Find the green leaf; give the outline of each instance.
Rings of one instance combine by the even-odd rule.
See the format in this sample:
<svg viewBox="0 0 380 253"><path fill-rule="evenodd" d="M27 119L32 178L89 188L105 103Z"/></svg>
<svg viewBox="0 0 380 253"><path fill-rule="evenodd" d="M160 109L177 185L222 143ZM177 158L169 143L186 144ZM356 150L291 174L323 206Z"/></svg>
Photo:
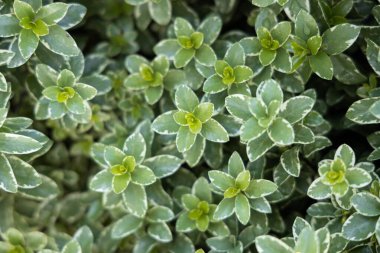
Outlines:
<svg viewBox="0 0 380 253"><path fill-rule="evenodd" d="M234 43L233 45L229 47L225 55L224 60L233 68L240 65L244 65L245 63L245 55L243 47L238 43Z"/></svg>
<svg viewBox="0 0 380 253"><path fill-rule="evenodd" d="M30 30L22 29L19 36L18 44L21 55L26 59L29 59L35 51L37 48L39 42L39 38L34 34L32 30Z"/></svg>
<svg viewBox="0 0 380 253"><path fill-rule="evenodd" d="M245 191L245 192L249 198L259 198L267 196L271 194L276 191L278 187L277 186L276 184L268 180L262 179L255 179L251 181L248 187Z"/></svg>
<svg viewBox="0 0 380 253"><path fill-rule="evenodd" d="M319 179L314 180L310 186L306 194L312 198L319 200L328 198L331 194L331 190L330 187L322 183L321 178L317 178Z"/></svg>
<svg viewBox="0 0 380 253"><path fill-rule="evenodd" d="M97 90L93 87L89 85L82 83L78 83L75 85L75 89L77 93L81 96L83 100L90 100L96 96L97 94Z"/></svg>
<svg viewBox="0 0 380 253"><path fill-rule="evenodd" d="M380 120L371 113L368 109L369 108L378 101L378 98L366 98L357 101L350 106L346 114L346 117L356 123L361 124L372 124L379 123L380 121Z"/></svg>
<svg viewBox="0 0 380 253"><path fill-rule="evenodd" d="M290 35L291 31L291 22L285 21L284 21L275 25L270 31L273 38L279 42L279 46L281 47L288 39Z"/></svg>
<svg viewBox="0 0 380 253"><path fill-rule="evenodd" d="M51 3L40 8L37 13L36 15L36 19L40 19L44 21L47 25L53 25L60 21L66 14L68 10L69 7L70 6L64 3Z"/></svg>
<svg viewBox="0 0 380 253"><path fill-rule="evenodd" d="M244 95L237 94L235 95L231 95L225 98L225 104L226 108L230 114L239 119L245 121L249 119L252 115L249 109L250 103L250 99L249 97Z"/></svg>
<svg viewBox="0 0 380 253"><path fill-rule="evenodd" d="M207 66L213 66L217 58L213 50L209 45L205 44L203 44L200 48L196 50L195 54L195 58L196 62L202 65Z"/></svg>
<svg viewBox="0 0 380 253"><path fill-rule="evenodd" d="M301 232L298 238L294 249L296 253L297 252L305 252L316 253L320 252L318 239L315 232L313 231L311 227L305 227Z"/></svg>
<svg viewBox="0 0 380 253"><path fill-rule="evenodd" d="M37 250L42 250L47 245L48 241L48 239L46 235L41 232L37 231L33 231L26 234L25 233L25 237L26 245L32 249Z"/></svg>
<svg viewBox="0 0 380 253"><path fill-rule="evenodd" d="M168 57L168 58L172 60L176 54L179 49L181 48L176 39L166 39L168 40L163 40L156 44L153 49L156 54L159 55L164 55Z"/></svg>
<svg viewBox="0 0 380 253"><path fill-rule="evenodd" d="M29 164L19 158L18 158L14 156L11 156L7 158L12 169L17 182L18 187L28 189L34 188L40 185L41 185L42 181L40 176L36 170Z"/></svg>
<svg viewBox="0 0 380 253"><path fill-rule="evenodd" d="M196 227L196 226L195 222L188 217L188 212L182 212L184 213L180 214L176 222L176 228L175 226L176 231L181 232L189 232L195 229Z"/></svg>
<svg viewBox="0 0 380 253"><path fill-rule="evenodd" d="M356 194L352 197L351 202L353 206L357 211L359 213L362 215L367 216L379 216L380 214L380 199L377 197L367 192L361 192Z"/></svg>
<svg viewBox="0 0 380 253"><path fill-rule="evenodd" d="M129 212L134 215L138 217L144 217L148 207L146 192L144 187L133 183L130 183L127 188L122 194L123 200L124 205Z"/></svg>
<svg viewBox="0 0 380 253"><path fill-rule="evenodd" d="M235 179L230 175L224 172L215 170L213 170L208 172L208 175L212 184L217 188L222 191L226 191L229 188L234 186L235 184Z"/></svg>
<svg viewBox="0 0 380 253"><path fill-rule="evenodd" d="M17 0L15 0L13 4L13 9L16 16L19 20L22 20L24 18L28 18L29 20L33 20L35 16L35 14L33 8L27 3L23 1Z"/></svg>
<svg viewBox="0 0 380 253"><path fill-rule="evenodd" d="M152 223L154 224L150 224L147 231L150 236L160 242L167 242L165 243L172 241L172 234L170 229L166 223Z"/></svg>
<svg viewBox="0 0 380 253"><path fill-rule="evenodd" d="M170 208L163 206L154 206L147 211L146 217L150 220L154 222L166 222L172 220L175 216L173 212Z"/></svg>
<svg viewBox="0 0 380 253"><path fill-rule="evenodd" d="M380 52L380 48L376 43L369 39L367 39L366 57L373 70L379 75L380 75L380 61L378 60L378 56ZM1 20L1 15L0 17L0 22ZM0 36L1 34L1 29L0 31Z"/></svg>
<svg viewBox="0 0 380 253"><path fill-rule="evenodd" d="M159 155L147 159L144 161L144 165L148 166L154 173L157 178L161 178L169 176L175 173L180 167L183 161L175 156L169 155Z"/></svg>
<svg viewBox="0 0 380 253"><path fill-rule="evenodd" d="M250 218L250 206L247 197L243 194L241 193L237 195L235 199L235 209L236 215L238 219L243 225L247 224Z"/></svg>
<svg viewBox="0 0 380 253"><path fill-rule="evenodd" d="M245 82L249 80L253 77L253 73L251 69L252 68L250 68L246 66L237 66L234 68L235 82L236 83L241 83Z"/></svg>
<svg viewBox="0 0 380 253"><path fill-rule="evenodd" d="M264 66L268 66L269 65L276 59L277 51L274 50L274 51L266 49L262 48L264 49L261 49L259 56L260 63Z"/></svg>
<svg viewBox="0 0 380 253"><path fill-rule="evenodd" d="M259 7L266 7L275 3L277 1L275 0L250 0L253 2L251 3Z"/></svg>
<svg viewBox="0 0 380 253"><path fill-rule="evenodd" d="M85 104L82 98L76 93L73 97L68 99L66 103L67 108L71 113L76 114L84 114L86 111Z"/></svg>
<svg viewBox="0 0 380 253"><path fill-rule="evenodd" d="M47 65L43 64L38 64L36 67L36 76L39 83L44 87L55 86L57 85L57 81L58 73L53 69Z"/></svg>
<svg viewBox="0 0 380 253"><path fill-rule="evenodd" d="M207 18L199 25L198 31L204 34L204 43L210 45L216 40L219 35L222 28L222 21L220 17L218 16L211 16Z"/></svg>
<svg viewBox="0 0 380 253"><path fill-rule="evenodd" d="M206 79L203 86L203 91L207 93L213 94L218 93L226 89L227 89L228 86L223 83L222 79L219 75L215 74Z"/></svg>
<svg viewBox="0 0 380 253"><path fill-rule="evenodd" d="M0 133L0 152L2 152L8 154L28 154L37 151L42 148L42 144L37 141L36 140L29 137L17 134L7 133Z"/></svg>
<svg viewBox="0 0 380 253"><path fill-rule="evenodd" d="M329 56L324 52L319 52L318 54L310 56L309 61L312 71L320 77L327 80L332 80L333 74L333 67L332 62Z"/></svg>
<svg viewBox="0 0 380 253"><path fill-rule="evenodd" d="M177 90L175 94L175 103L178 109L188 112L192 112L195 110L199 103L198 97L196 95L188 86L182 85Z"/></svg>
<svg viewBox="0 0 380 253"><path fill-rule="evenodd" d="M353 167L355 164L355 154L351 147L346 144L341 144L336 151L334 156L334 160L339 159L341 159L348 168L351 167Z"/></svg>
<svg viewBox="0 0 380 253"><path fill-rule="evenodd" d="M214 214L213 218L216 220L223 220L227 218L233 214L235 210L235 198L225 198L219 203L214 213Z"/></svg>
<svg viewBox="0 0 380 253"><path fill-rule="evenodd" d="M197 135L194 143L191 148L183 153L184 158L189 166L192 167L194 167L199 162L202 157L202 156L204 153L206 145L206 140L201 135Z"/></svg>
<svg viewBox="0 0 380 253"><path fill-rule="evenodd" d="M112 181L112 188L115 193L118 194L122 193L126 189L129 184L130 180L130 176L129 174L125 174L123 175L117 175L113 176Z"/></svg>
<svg viewBox="0 0 380 253"><path fill-rule="evenodd" d="M220 123L213 119L209 119L208 121L203 124L202 125L201 135L206 139L213 142L223 143L228 141L229 137L227 132Z"/></svg>
<svg viewBox="0 0 380 253"><path fill-rule="evenodd" d="M299 158L299 149L296 147L294 147L290 149L285 151L281 156L281 164L284 170L290 175L294 177L299 177L301 169L301 164Z"/></svg>
<svg viewBox="0 0 380 253"><path fill-rule="evenodd" d="M277 252L285 253L292 253L294 252L292 248L291 248L286 244L282 241L272 236L267 235L263 235L256 238L256 248L259 253L279 253Z"/></svg>
<svg viewBox="0 0 380 253"><path fill-rule="evenodd" d="M307 96L300 95L300 96L293 97L284 102L281 106L281 109L279 113L279 116L283 118L289 122L291 124L292 124L296 123L304 118L312 109L314 105L315 101L311 98Z"/></svg>
<svg viewBox="0 0 380 253"><path fill-rule="evenodd" d="M15 16L10 14L5 14L7 15L0 15L0 23L2 24L0 27L0 37L11 37L16 35L21 31L21 27L19 25L19 21Z"/></svg>
<svg viewBox="0 0 380 253"><path fill-rule="evenodd" d="M53 25L49 27L49 34L40 38L42 43L51 51L60 55L67 56L77 56L80 52L79 48L77 47L76 43L72 37L64 30L59 26L57 25Z"/></svg>
<svg viewBox="0 0 380 253"><path fill-rule="evenodd" d="M274 144L273 142L269 137L267 133L263 134L257 138L252 140L247 143L247 155L250 161L252 161L252 162L256 160L262 156L275 145Z"/></svg>
<svg viewBox="0 0 380 253"><path fill-rule="evenodd" d="M149 9L150 15L155 22L161 25L166 25L170 22L171 18L172 8L171 2L168 0L162 0L158 2L148 2Z"/></svg>
<svg viewBox="0 0 380 253"><path fill-rule="evenodd" d="M317 24L315 20L308 12L304 10L300 10L296 18L295 23L295 35L306 41L311 37L317 35L319 35L319 29Z"/></svg>
<svg viewBox="0 0 380 253"><path fill-rule="evenodd" d="M193 134L189 129L187 126L181 126L179 129L179 130L176 137L176 145L179 152L184 152L190 149L194 143L196 138L196 134Z"/></svg>
<svg viewBox="0 0 380 253"><path fill-rule="evenodd" d="M112 185L113 175L107 170L103 170L96 174L91 180L89 186L90 189L97 192L108 192L112 190Z"/></svg>
<svg viewBox="0 0 380 253"><path fill-rule="evenodd" d="M152 170L149 168L145 166L141 165L137 165L134 170L131 174L131 181L136 184L143 185L148 185L152 184L156 181L156 177Z"/></svg>
<svg viewBox="0 0 380 253"><path fill-rule="evenodd" d="M164 135L171 134L175 134L179 131L180 125L178 125L175 121L173 116L176 111L169 111L165 113L160 115L153 121L152 125L152 129L156 132Z"/></svg>
<svg viewBox="0 0 380 253"><path fill-rule="evenodd" d="M130 214L127 214L116 222L113 226L112 229L112 237L116 239L124 238L132 234L133 233L143 225L143 219L137 217Z"/></svg>
<svg viewBox="0 0 380 253"><path fill-rule="evenodd" d="M290 55L288 51L285 51L287 50L283 48L279 48L277 51L276 57L274 61L272 62L272 66L278 71L284 73L288 73L291 71L292 67L292 63Z"/></svg>
<svg viewBox="0 0 380 253"><path fill-rule="evenodd" d="M133 156L138 164L142 163L145 157L146 153L146 145L144 137L138 132L135 132L126 139L123 146L123 152L127 155Z"/></svg>
<svg viewBox="0 0 380 253"><path fill-rule="evenodd" d="M242 126L240 130L242 132L241 133L240 137L242 141L246 142L256 138L262 135L266 130L266 129L260 126L258 120L254 117L252 117L246 121Z"/></svg>
<svg viewBox="0 0 380 253"><path fill-rule="evenodd" d="M191 49L180 48L175 54L174 59L174 64L176 68L182 68L188 65L188 64L193 58L197 50Z"/></svg>
<svg viewBox="0 0 380 253"><path fill-rule="evenodd" d="M194 113L195 117L199 119L203 124L211 118L214 111L214 104L213 104L209 102L204 102L206 103L201 103L195 108Z"/></svg>
<svg viewBox="0 0 380 253"><path fill-rule="evenodd" d="M340 24L330 28L324 32L322 38L323 38L323 42L322 46L324 51L329 55L333 55L340 54L351 46L356 40L360 33L360 27L351 24L345 23L347 24Z"/></svg>
<svg viewBox="0 0 380 253"><path fill-rule="evenodd" d="M82 251L80 245L76 240L73 239L70 241L63 247L62 252L63 253L82 253Z"/></svg>
<svg viewBox="0 0 380 253"><path fill-rule="evenodd" d="M269 128L268 131L268 135L273 142L277 145L285 145L283 146L289 145L293 143L295 137L293 128L290 123L286 120L282 118L276 118L272 123Z"/></svg>
<svg viewBox="0 0 380 253"><path fill-rule="evenodd" d="M354 188L360 188L365 186L371 183L372 179L371 175L369 173L362 169L358 168L349 168L346 172L345 176L350 186Z"/></svg>
<svg viewBox="0 0 380 253"><path fill-rule="evenodd" d="M245 170L245 166L242 159L239 154L239 153L235 151L233 153L228 161L228 172L232 177L236 178L239 174Z"/></svg>
<svg viewBox="0 0 380 253"><path fill-rule="evenodd" d="M4 190L5 191L13 193L17 192L17 183L16 179L12 170L12 168L8 160L4 154L0 154L0 188Z"/></svg>
<svg viewBox="0 0 380 253"><path fill-rule="evenodd" d="M367 217L362 215L358 213L355 213L349 217L344 224L342 229L343 237L347 239L347 240L356 241L361 241L366 239L370 237L375 233L376 223L378 219L378 217Z"/></svg>
<svg viewBox="0 0 380 253"><path fill-rule="evenodd" d="M176 18L174 22L174 31L177 37L181 36L185 36L190 37L194 30L192 26L186 19L182 18Z"/></svg>
<svg viewBox="0 0 380 253"><path fill-rule="evenodd" d="M77 230L77 231L74 235L74 239L78 241L80 245L83 252L88 252L92 250L93 246L94 236L91 230L88 226L82 226L81 228Z"/></svg>
<svg viewBox="0 0 380 253"><path fill-rule="evenodd" d="M274 100L276 100L282 103L283 99L283 93L279 84L274 80L269 79L261 83L257 89L256 93L256 97L260 99L268 106ZM250 109L254 109L256 108L252 108Z"/></svg>

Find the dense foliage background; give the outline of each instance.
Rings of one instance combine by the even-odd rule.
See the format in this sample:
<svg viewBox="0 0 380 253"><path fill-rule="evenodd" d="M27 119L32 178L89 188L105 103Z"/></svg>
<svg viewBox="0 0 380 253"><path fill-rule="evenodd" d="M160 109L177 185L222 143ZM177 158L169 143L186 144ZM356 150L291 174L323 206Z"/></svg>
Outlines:
<svg viewBox="0 0 380 253"><path fill-rule="evenodd" d="M380 252L380 187L378 169L380 154L380 90L377 86L380 70L380 2L376 0L99 0L80 0L56 2L49 0L0 0L0 253L62 252L66 253L159 252L183 253L220 252L299 253Z"/></svg>

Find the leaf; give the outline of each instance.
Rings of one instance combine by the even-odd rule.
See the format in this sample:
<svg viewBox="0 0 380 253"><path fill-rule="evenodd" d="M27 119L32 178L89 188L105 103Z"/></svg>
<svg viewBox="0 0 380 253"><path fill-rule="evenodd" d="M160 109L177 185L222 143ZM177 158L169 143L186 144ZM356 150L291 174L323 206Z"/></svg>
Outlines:
<svg viewBox="0 0 380 253"><path fill-rule="evenodd" d="M176 111L169 111L165 113L158 116L152 123L152 129L156 132L164 135L171 134L175 134L179 131L180 125L179 125L174 121L174 117L173 116Z"/></svg>
<svg viewBox="0 0 380 253"><path fill-rule="evenodd" d="M83 226L79 229L78 229L74 236L74 239L79 242L80 245L83 252L89 252L91 251L93 246L94 236L91 230L88 226Z"/></svg>
<svg viewBox="0 0 380 253"><path fill-rule="evenodd" d="M132 234L133 233L143 225L143 219L137 217L130 214L128 214L118 220L117 221L113 226L112 229L112 237L116 239L124 238Z"/></svg>
<svg viewBox="0 0 380 253"><path fill-rule="evenodd" d="M354 188L360 188L365 186L371 183L372 179L371 175L369 173L362 169L358 168L349 168L346 172L346 178L350 186Z"/></svg>
<svg viewBox="0 0 380 253"><path fill-rule="evenodd" d="M306 194L312 198L319 200L328 198L331 194L331 190L329 186L323 184L320 177L319 179L314 180L310 186Z"/></svg>
<svg viewBox="0 0 380 253"><path fill-rule="evenodd" d="M209 45L205 44L203 44L200 48L196 50L195 54L195 58L196 62L202 65L207 66L213 66L217 58L213 50Z"/></svg>
<svg viewBox="0 0 380 253"><path fill-rule="evenodd" d="M224 60L233 68L240 65L244 65L245 63L245 55L243 47L238 43L235 43L231 46L230 46L225 55Z"/></svg>
<svg viewBox="0 0 380 253"><path fill-rule="evenodd" d="M98 192L108 192L112 190L112 182L113 176L109 171L105 170L103 170L98 173L91 179L89 187L92 190Z"/></svg>
<svg viewBox="0 0 380 253"><path fill-rule="evenodd" d="M247 143L247 155L250 161L252 162L256 160L262 156L275 145L274 144L273 142L269 137L267 133L265 133L263 134L257 138L252 140Z"/></svg>
<svg viewBox="0 0 380 253"><path fill-rule="evenodd" d="M379 75L380 75L380 62L378 58L378 56L380 53L380 48L376 43L369 39L367 39L366 57L370 65L375 72ZM1 19L1 15L0 17ZM1 35L1 31L0 33Z"/></svg>
<svg viewBox="0 0 380 253"><path fill-rule="evenodd" d="M378 219L378 217L366 217L358 213L355 213L349 217L344 224L342 229L343 237L347 239L347 240L356 241L361 241L366 239L372 236L375 232L376 223Z"/></svg>
<svg viewBox="0 0 380 253"><path fill-rule="evenodd" d="M180 214L176 222L176 228L175 226L176 231L181 232L189 232L195 229L196 227L195 222L188 217L188 213L186 212L184 212Z"/></svg>
<svg viewBox="0 0 380 253"><path fill-rule="evenodd" d="M188 86L183 85L179 87L175 93L175 103L178 109L188 112L193 112L198 105L199 103L198 97L196 95Z"/></svg>
<svg viewBox="0 0 380 253"><path fill-rule="evenodd" d="M295 26L295 35L301 38L302 40L306 41L311 37L317 35L319 35L319 29L317 24L315 20L308 12L304 10L300 10L297 16L296 15Z"/></svg>
<svg viewBox="0 0 380 253"><path fill-rule="evenodd" d="M19 25L19 20L14 16L10 14L5 14L7 15L0 15L0 23L2 24L0 28L0 37L11 37L16 35L21 31L21 27Z"/></svg>
<svg viewBox="0 0 380 253"><path fill-rule="evenodd" d="M332 80L333 74L333 67L332 62L329 56L325 53L320 51L318 54L310 56L309 61L312 71L315 73L320 77L327 80Z"/></svg>
<svg viewBox="0 0 380 253"><path fill-rule="evenodd" d="M221 220L225 219L233 214L235 210L235 198L225 198L219 203L214 213L214 214L213 218L216 220Z"/></svg>
<svg viewBox="0 0 380 253"><path fill-rule="evenodd" d="M197 51L193 49L189 49L181 48L175 53L174 58L174 66L177 68L182 68L188 65L188 64L193 58L196 52Z"/></svg>
<svg viewBox="0 0 380 253"><path fill-rule="evenodd" d="M336 151L334 156L334 160L339 158L343 161L347 168L352 167L355 165L355 154L351 147L346 144L341 144Z"/></svg>
<svg viewBox="0 0 380 253"><path fill-rule="evenodd" d="M112 181L112 188L114 192L114 193L118 194L122 193L126 189L129 184L130 180L130 175L128 174L123 174L125 175L121 175L113 176Z"/></svg>
<svg viewBox="0 0 380 253"><path fill-rule="evenodd" d="M175 216L173 212L170 208L163 206L156 206L151 208L150 208L147 213L146 217L150 220L154 222L166 222L172 220L174 217Z"/></svg>
<svg viewBox="0 0 380 253"><path fill-rule="evenodd" d="M215 170L213 170L208 172L208 175L212 184L217 188L222 191L225 191L230 187L234 186L235 182L235 179L230 175L224 172Z"/></svg>
<svg viewBox="0 0 380 253"><path fill-rule="evenodd" d="M16 179L18 187L28 189L34 188L40 185L41 185L42 181L40 176L36 170L29 164L19 158L18 158L14 156L9 156L8 159L9 163L12 168L12 170Z"/></svg>
<svg viewBox="0 0 380 253"><path fill-rule="evenodd" d="M42 43L50 50L60 55L67 56L77 56L80 52L79 48L77 47L76 43L72 37L64 30L59 26L57 25L53 25L49 27L49 34L40 38Z"/></svg>
<svg viewBox="0 0 380 253"><path fill-rule="evenodd" d="M271 140L277 145L289 145L293 143L295 138L294 131L290 123L286 120L282 118L276 118L272 123L268 129L268 135Z"/></svg>
<svg viewBox="0 0 380 253"><path fill-rule="evenodd" d="M291 124L292 124L296 123L304 118L312 109L314 105L315 101L311 98L307 96L299 95L301 96L296 96L289 99L282 104L280 109L279 116L283 118L289 122Z"/></svg>
<svg viewBox="0 0 380 253"><path fill-rule="evenodd" d="M80 245L76 240L73 239L66 244L65 245L62 250L62 253L81 253L82 251Z"/></svg>
<svg viewBox="0 0 380 253"><path fill-rule="evenodd" d="M37 141L36 140L29 137L17 134L7 133L0 133L0 152L2 152L8 154L28 154L37 151L42 148L42 144Z"/></svg>
<svg viewBox="0 0 380 253"><path fill-rule="evenodd" d="M235 209L236 215L239 221L244 225L248 223L250 216L250 206L247 197L243 194L241 193L237 195L235 199Z"/></svg>
<svg viewBox="0 0 380 253"><path fill-rule="evenodd" d="M377 197L367 192L361 192L354 195L351 200L353 206L357 211L359 213L364 216L379 216L380 214L380 199Z"/></svg>
<svg viewBox="0 0 380 253"><path fill-rule="evenodd" d="M159 155L146 159L143 164L149 167L154 173L157 178L163 178L171 175L175 173L180 167L183 161L175 156L169 155Z"/></svg>
<svg viewBox="0 0 380 253"><path fill-rule="evenodd" d="M303 252L318 253L320 249L319 250L318 240L315 233L312 229L311 227L305 227L301 232L294 248L295 252Z"/></svg>
<svg viewBox="0 0 380 253"><path fill-rule="evenodd" d="M265 104L267 107L272 101L276 100L282 103L283 99L283 93L279 84L274 80L270 79L262 82L257 89L256 93L256 97L262 100Z"/></svg>
<svg viewBox="0 0 380 253"><path fill-rule="evenodd" d="M294 252L292 248L291 248L286 244L282 241L272 236L267 235L263 235L256 238L256 248L259 253L275 253L279 252L284 253L292 253Z"/></svg>
<svg viewBox="0 0 380 253"><path fill-rule="evenodd" d="M146 152L146 145L144 137L138 132L135 132L126 139L123 146L123 151L126 155L133 156L138 164L142 163L145 158Z"/></svg>
<svg viewBox="0 0 380 253"><path fill-rule="evenodd" d="M162 40L157 44L155 45L153 49L156 54L159 55L163 55L167 56L170 60L174 59L174 57L179 49L180 49L180 45L178 43L176 39L168 39L166 40Z"/></svg>
<svg viewBox="0 0 380 253"><path fill-rule="evenodd" d="M194 30L191 24L186 19L182 18L176 18L174 21L174 31L177 37L181 36L185 36L190 37Z"/></svg>
<svg viewBox="0 0 380 253"><path fill-rule="evenodd" d="M356 40L360 33L360 27L351 24L345 23L347 24L340 24L330 28L324 32L322 36L323 40L322 46L324 51L329 55L336 55L341 53L351 46Z"/></svg>
<svg viewBox="0 0 380 253"><path fill-rule="evenodd" d="M8 160L4 154L0 154L0 188L5 191L13 193L17 192L17 183L16 179L12 170L12 168Z"/></svg>
<svg viewBox="0 0 380 253"><path fill-rule="evenodd" d="M361 124L372 124L379 123L380 121L377 117L376 117L367 109L369 108L378 101L378 98L367 98L356 101L349 108L346 114L346 117L356 123Z"/></svg>
<svg viewBox="0 0 380 253"><path fill-rule="evenodd" d="M271 64L276 58L277 54L277 51L274 50L274 51L263 48L260 52L259 57L260 62L263 66L267 66Z"/></svg>
<svg viewBox="0 0 380 253"><path fill-rule="evenodd" d="M64 3L52 3L41 7L38 11L36 15L36 19L40 19L44 21L47 25L54 25L54 24L59 22L66 14L68 10L69 7L70 6Z"/></svg>
<svg viewBox="0 0 380 253"><path fill-rule="evenodd" d="M150 168L143 165L137 165L135 168L135 169L131 175L131 181L136 184L143 185L148 185L152 184L156 181L156 177L152 170Z"/></svg>
<svg viewBox="0 0 380 253"><path fill-rule="evenodd" d="M237 66L234 68L235 82L236 83L241 83L249 81L253 76L253 72L252 72L251 68L250 68L246 66Z"/></svg>
<svg viewBox="0 0 380 253"><path fill-rule="evenodd" d="M204 153L206 145L206 140L201 135L197 135L194 143L191 148L183 153L184 158L189 166L192 167L196 166L202 157L202 156Z"/></svg>
<svg viewBox="0 0 380 253"><path fill-rule="evenodd" d="M248 96L238 94L232 95L231 95L227 97L226 96L225 103L226 108L230 114L239 119L245 121L249 119L252 115L249 109L250 103L249 104L250 99Z"/></svg>
<svg viewBox="0 0 380 253"><path fill-rule="evenodd" d="M73 97L68 99L66 103L66 106L69 111L74 114L84 114L86 111L84 100L80 97L80 95L76 93Z"/></svg>
<svg viewBox="0 0 380 253"><path fill-rule="evenodd" d="M150 15L155 22L161 25L166 25L170 22L172 10L172 6L170 1L168 0L161 0L163 1L155 2L150 2L148 3Z"/></svg>
<svg viewBox="0 0 380 253"><path fill-rule="evenodd" d="M278 187L277 186L276 184L268 180L262 179L253 179L250 183L248 187L245 191L245 192L249 198L261 198L269 195L276 191Z"/></svg>
<svg viewBox="0 0 380 253"><path fill-rule="evenodd" d="M204 34L204 43L211 45L217 38L219 35L222 28L222 21L220 17L218 16L211 16L207 18L198 26L198 31Z"/></svg>
<svg viewBox="0 0 380 253"><path fill-rule="evenodd" d="M332 62L334 67L334 77L341 82L348 85L352 84L356 84L365 82L367 78L358 70L355 63L351 58L344 54L338 54L340 55L335 55L331 57Z"/></svg>
<svg viewBox="0 0 380 253"><path fill-rule="evenodd" d="M226 142L230 139L227 132L220 123L213 119L209 119L208 121L203 124L202 125L201 135L206 139L213 142L222 143Z"/></svg>
<svg viewBox="0 0 380 253"><path fill-rule="evenodd" d="M37 48L39 42L39 38L30 30L22 29L19 36L18 44L21 55L26 59L29 59L35 51Z"/></svg>
<svg viewBox="0 0 380 253"><path fill-rule="evenodd" d="M192 133L187 126L181 126L179 129L179 130L176 137L176 145L179 152L184 152L189 150L195 142L196 137L197 135Z"/></svg>
<svg viewBox="0 0 380 253"><path fill-rule="evenodd" d="M146 192L144 187L133 183L130 183L127 188L122 194L123 200L124 205L129 212L134 215L138 217L144 217L148 207Z"/></svg>
<svg viewBox="0 0 380 253"><path fill-rule="evenodd" d="M297 147L293 147L293 148L287 150L283 153L282 153L280 161L283 168L288 174L294 177L299 177L301 169L301 164L299 158L299 150Z"/></svg>
<svg viewBox="0 0 380 253"><path fill-rule="evenodd" d="M172 241L172 234L170 229L166 223L154 223L150 224L147 231L150 236L160 242L168 242Z"/></svg>
<svg viewBox="0 0 380 253"><path fill-rule="evenodd" d="M216 74L215 74L206 79L203 86L203 91L207 93L213 94L218 93L226 89L227 89L228 86L224 84L221 77Z"/></svg>
<svg viewBox="0 0 380 253"><path fill-rule="evenodd" d="M13 4L14 14L15 12L16 17L20 20L24 18L28 18L31 20L33 20L35 14L33 8L27 3L23 1L17 0L15 0Z"/></svg>

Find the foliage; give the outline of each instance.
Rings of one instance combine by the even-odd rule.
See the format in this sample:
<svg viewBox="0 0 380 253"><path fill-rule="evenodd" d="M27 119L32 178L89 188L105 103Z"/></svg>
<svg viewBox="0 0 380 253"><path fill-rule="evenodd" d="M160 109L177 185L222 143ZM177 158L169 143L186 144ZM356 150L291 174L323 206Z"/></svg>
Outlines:
<svg viewBox="0 0 380 253"><path fill-rule="evenodd" d="M380 2L375 0L217 0L211 1L189 0L79 0L75 1L31 0L0 0L0 253L111 253L116 252L151 253L288 253L380 253L380 181L379 172L380 148L380 90L378 86L380 73Z"/></svg>

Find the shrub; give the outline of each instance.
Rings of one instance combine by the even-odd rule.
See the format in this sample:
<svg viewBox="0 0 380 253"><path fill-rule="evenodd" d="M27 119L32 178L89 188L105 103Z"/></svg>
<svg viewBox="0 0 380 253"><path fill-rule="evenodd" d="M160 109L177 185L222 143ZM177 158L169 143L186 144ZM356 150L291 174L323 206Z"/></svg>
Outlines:
<svg viewBox="0 0 380 253"><path fill-rule="evenodd" d="M377 86L380 73L380 2L375 0L217 0L211 1L189 0L84 0L55 2L51 0L0 0L0 253L111 253L116 252L151 253L336 253L340 252L371 253L380 252L380 180L378 167L380 158L380 90Z"/></svg>

